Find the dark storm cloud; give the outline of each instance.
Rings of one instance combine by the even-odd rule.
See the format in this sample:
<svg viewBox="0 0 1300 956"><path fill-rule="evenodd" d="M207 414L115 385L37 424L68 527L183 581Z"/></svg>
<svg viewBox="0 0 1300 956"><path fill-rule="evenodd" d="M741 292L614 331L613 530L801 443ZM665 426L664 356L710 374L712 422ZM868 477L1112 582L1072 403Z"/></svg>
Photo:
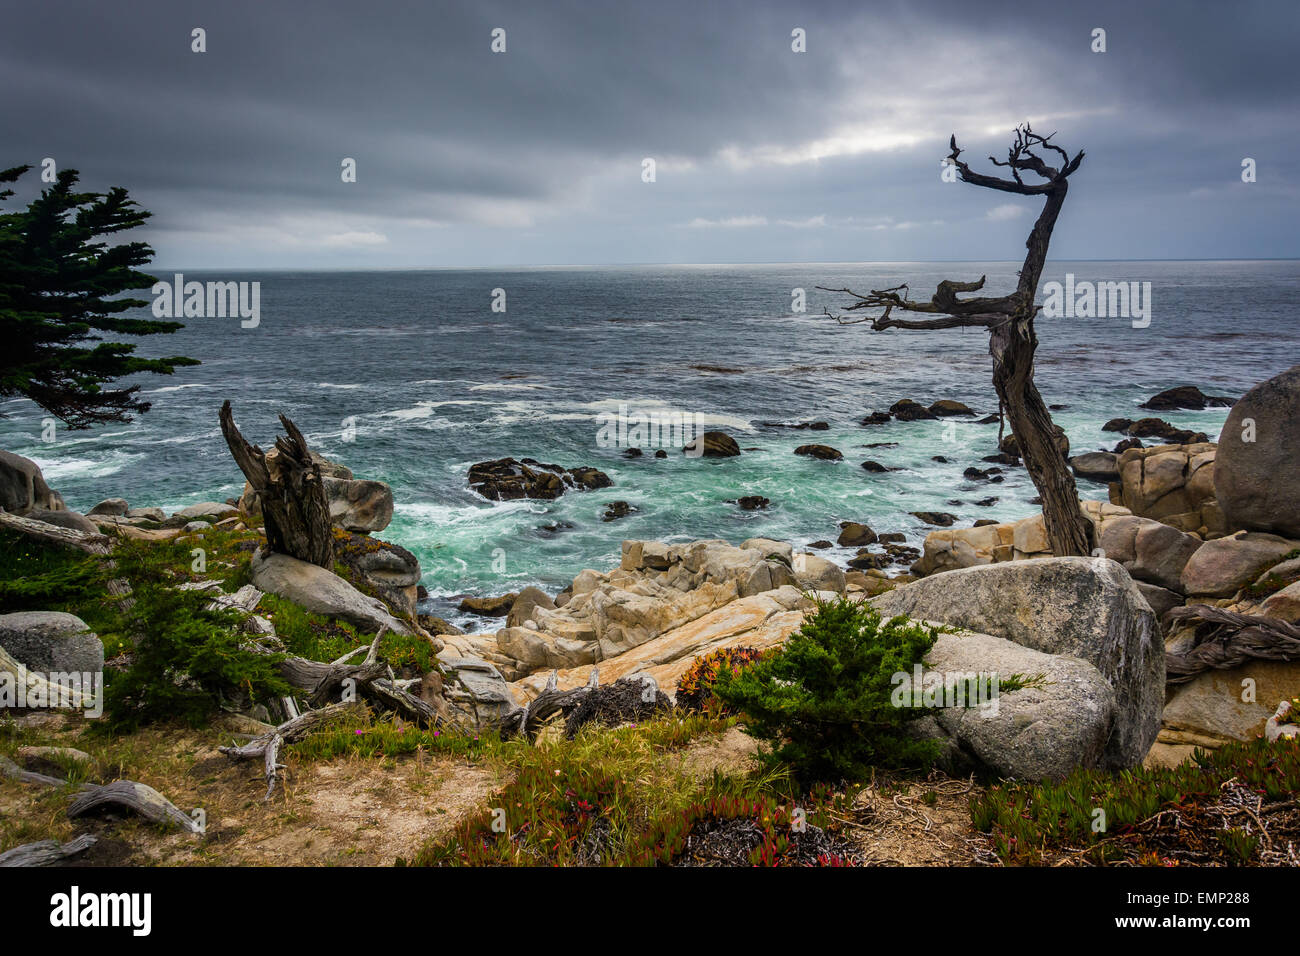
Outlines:
<svg viewBox="0 0 1300 956"><path fill-rule="evenodd" d="M1296 256L1294 216L1297 199L1294 42L1300 19L1295 3L1070 5L1027 13L1023 4L948 3L357 3L326 0L309 4L140 2L124 5L54 0L8 10L0 43L5 165L53 156L96 188L121 182L155 215L150 234L162 264L375 266L530 262L918 258L1017 254L1032 203L938 182L938 162L954 128L973 159L1005 148L1006 129L1026 117L1059 130L1064 144L1089 150L1055 249L1061 256ZM1241 185L1238 165L1247 155L1260 161L1260 183ZM358 159L358 183L342 184L338 163L346 156ZM640 182L640 162L649 155L661 164L655 185ZM790 29L807 29L809 53L790 52ZM490 30L507 30L508 53L490 53ZM190 52L190 30L206 29L208 53ZM1095 27L1107 30L1107 53L1088 49Z"/></svg>

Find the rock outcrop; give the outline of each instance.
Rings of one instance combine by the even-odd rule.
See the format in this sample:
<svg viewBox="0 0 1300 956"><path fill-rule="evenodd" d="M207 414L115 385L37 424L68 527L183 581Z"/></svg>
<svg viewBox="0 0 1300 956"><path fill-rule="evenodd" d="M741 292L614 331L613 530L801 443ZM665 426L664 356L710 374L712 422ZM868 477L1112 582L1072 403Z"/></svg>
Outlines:
<svg viewBox="0 0 1300 956"><path fill-rule="evenodd" d="M57 511L66 509L62 497L48 486L38 465L30 459L5 451L0 451L0 508L13 514L24 515L31 510Z"/></svg>
<svg viewBox="0 0 1300 956"><path fill-rule="evenodd" d="M471 465L468 478L471 489L490 500L511 500L524 498L549 500L557 498L568 490L592 490L611 486L612 482L606 474L590 467L570 468L552 464L544 464L533 459L504 458Z"/></svg>
<svg viewBox="0 0 1300 956"><path fill-rule="evenodd" d="M1155 519L1185 531L1207 536L1224 533L1227 529L1215 492L1216 444L1203 442L1183 445L1165 445L1127 449L1118 458L1120 481L1111 485L1110 499L1138 515Z"/></svg>
<svg viewBox="0 0 1300 956"><path fill-rule="evenodd" d="M1079 658L1092 664L1114 688L1116 705L1113 725L1100 766L1115 769L1138 766L1157 737L1164 694L1164 650L1152 611L1127 572L1115 562L1099 558L1068 557L987 565L935 575L870 599L883 613L939 622L999 637L1044 653Z"/></svg>

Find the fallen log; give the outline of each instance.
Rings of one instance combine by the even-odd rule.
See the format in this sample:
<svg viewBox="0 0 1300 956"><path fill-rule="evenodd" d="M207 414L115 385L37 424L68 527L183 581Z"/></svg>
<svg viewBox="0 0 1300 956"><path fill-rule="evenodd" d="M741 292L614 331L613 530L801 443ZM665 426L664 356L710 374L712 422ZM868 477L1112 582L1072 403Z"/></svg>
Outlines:
<svg viewBox="0 0 1300 956"><path fill-rule="evenodd" d="M85 790L71 802L66 815L74 819L93 813L109 810L126 810L151 821L198 834L203 832L203 827L148 785L128 780L119 780Z"/></svg>
<svg viewBox="0 0 1300 956"><path fill-rule="evenodd" d="M29 771L24 770L7 757L0 755L0 775L24 783L36 784L54 787L62 787L69 784L67 780ZM83 784L81 788L86 789L95 785Z"/></svg>
<svg viewBox="0 0 1300 956"><path fill-rule="evenodd" d="M19 516L0 510L0 527L15 531L41 543L79 550L91 555L107 555L111 549L113 541L105 535L52 525L47 523Z"/></svg>
<svg viewBox="0 0 1300 956"><path fill-rule="evenodd" d="M1164 617L1172 623L1194 622L1197 631L1191 648L1184 653L1166 653L1166 684L1180 684L1188 682L1205 671L1231 669L1252 660L1277 661L1300 661L1300 628L1277 618L1243 614L1205 604L1196 604L1171 609Z"/></svg>
<svg viewBox="0 0 1300 956"><path fill-rule="evenodd" d="M20 846L0 854L0 867L45 867L81 853L97 843L97 838L88 834L83 834L66 843L61 843L56 840L46 840Z"/></svg>

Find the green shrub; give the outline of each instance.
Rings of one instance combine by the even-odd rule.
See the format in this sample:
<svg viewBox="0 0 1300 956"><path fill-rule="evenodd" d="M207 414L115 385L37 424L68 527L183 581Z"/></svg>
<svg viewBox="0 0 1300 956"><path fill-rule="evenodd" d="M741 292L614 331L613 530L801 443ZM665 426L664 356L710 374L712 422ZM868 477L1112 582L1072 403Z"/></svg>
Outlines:
<svg viewBox="0 0 1300 956"><path fill-rule="evenodd" d="M767 743L765 759L788 765L796 778L804 782L861 779L874 766L894 768L931 766L939 751L937 742L912 736L907 723L926 714L921 708L897 708L891 703L892 677L896 672L910 672L932 647L940 631L899 617L884 621L873 607L843 598L821 603L781 650L736 673L721 669L713 691L720 701L742 713L742 722L750 734Z"/></svg>
<svg viewBox="0 0 1300 956"><path fill-rule="evenodd" d="M107 681L104 704L108 728L127 731L145 723L176 719L198 726L217 712L225 699L245 703L293 693L276 668L282 655L254 653L245 646L246 638L239 630L239 618L232 612L206 609L211 597L195 590L181 590L164 548L123 541L115 550L116 574L132 582L131 600L121 603L122 630L131 636L134 647L129 668Z"/></svg>

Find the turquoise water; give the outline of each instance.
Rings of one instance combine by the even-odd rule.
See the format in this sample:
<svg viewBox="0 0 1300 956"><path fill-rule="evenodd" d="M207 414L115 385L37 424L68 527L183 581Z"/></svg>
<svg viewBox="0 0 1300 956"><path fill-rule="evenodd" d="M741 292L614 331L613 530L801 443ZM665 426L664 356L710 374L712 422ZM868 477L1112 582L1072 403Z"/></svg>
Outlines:
<svg viewBox="0 0 1300 956"><path fill-rule="evenodd" d="M802 544L836 536L839 520L864 520L878 531L901 531L917 546L927 530L909 511L950 511L965 525L978 518L1015 519L1035 511L1032 486L1021 469L1009 469L1003 484L967 483L961 472L995 450L997 427L957 420L860 427L859 419L900 399L960 399L982 415L997 411L983 331L881 332L837 325L820 312L844 300L814 287L878 288L910 279L916 295L927 298L939 278L987 276L994 295L1014 288L1014 263L862 264L338 273L197 274L186 278L261 281L261 323L251 330L232 319L197 319L164 342L145 342L142 353L193 355L203 366L140 381L154 409L131 424L57 434L53 444L42 443L40 410L20 399L1 406L0 447L33 457L72 507L84 510L109 495L168 509L239 494L243 482L219 435L217 409L229 397L245 435L266 447L274 440L279 410L294 418L318 450L394 487L395 521L382 535L416 552L435 600L537 584L554 592L584 567L609 568L624 538L774 537ZM1099 429L1112 416L1142 417L1135 405L1164 388L1185 383L1232 397L1298 361L1300 268L1291 262L1053 263L1043 280L1151 281L1152 324L1136 330L1127 319L1040 319L1037 382L1078 452L1113 446L1120 436ZM624 404L635 414L681 412L734 435L746 453L735 459L628 458L598 442L600 417ZM601 468L615 487L546 501L486 502L467 488L465 470L475 462L504 455ZM1227 409L1165 413L1166 420L1216 436ZM831 463L795 456L792 449L809 441L841 449L846 460ZM826 420L829 431L766 429L761 422ZM625 500L639 510L618 522L601 521L607 501ZM772 499L768 510L745 512L727 500L756 493ZM858 463L869 458L900 471L869 475ZM807 290L807 312L791 313L793 288ZM492 289L506 289L506 313L491 311ZM1084 496L1106 498L1104 486L1081 481Z"/></svg>

